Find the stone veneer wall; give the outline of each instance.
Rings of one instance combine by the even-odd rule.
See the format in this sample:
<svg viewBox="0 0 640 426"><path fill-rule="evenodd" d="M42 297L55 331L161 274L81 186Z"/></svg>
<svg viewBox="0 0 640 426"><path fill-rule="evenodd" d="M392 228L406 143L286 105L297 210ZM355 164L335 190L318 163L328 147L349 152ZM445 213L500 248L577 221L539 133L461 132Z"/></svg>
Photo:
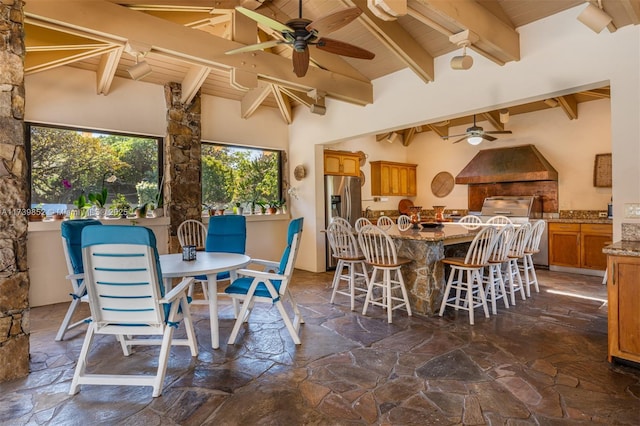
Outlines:
<svg viewBox="0 0 640 426"><path fill-rule="evenodd" d="M29 283L26 247L28 222L23 210L27 205L27 167L24 140L24 58L25 54L23 21L24 15L24 4L22 0L1 0L0 5L0 382L24 376L29 373L29 306L28 301Z"/></svg>
<svg viewBox="0 0 640 426"><path fill-rule="evenodd" d="M199 92L189 105L181 104L182 89L180 83L168 83L165 87L165 99L167 107L167 134L165 138L164 162L165 178L165 203L170 220L169 242L168 246L170 254L180 252L180 246L177 236L177 228L184 220L191 219L201 220L201 214L201 97Z"/></svg>

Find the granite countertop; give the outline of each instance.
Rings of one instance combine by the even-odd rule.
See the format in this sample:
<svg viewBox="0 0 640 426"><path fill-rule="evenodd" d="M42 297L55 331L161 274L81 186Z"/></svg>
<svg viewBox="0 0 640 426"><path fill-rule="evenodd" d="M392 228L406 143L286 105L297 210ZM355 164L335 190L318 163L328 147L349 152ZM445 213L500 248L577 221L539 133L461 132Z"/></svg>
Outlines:
<svg viewBox="0 0 640 426"><path fill-rule="evenodd" d="M576 218L569 219L565 218L562 219L558 218L554 218L552 219L544 219L549 223L560 223L591 224L613 224L613 220L606 218L596 218L592 219Z"/></svg>
<svg viewBox="0 0 640 426"><path fill-rule="evenodd" d="M603 253L608 255L627 256L640 257L640 241L619 241L614 243L603 248Z"/></svg>
<svg viewBox="0 0 640 426"><path fill-rule="evenodd" d="M453 223L445 223L441 226L432 228L414 229L413 228L406 231L401 231L395 226L390 229L386 230L389 236L393 238L411 240L418 240L432 242L436 242L443 241L445 245L454 244L460 242L471 241L479 231L475 230L470 230L461 225Z"/></svg>

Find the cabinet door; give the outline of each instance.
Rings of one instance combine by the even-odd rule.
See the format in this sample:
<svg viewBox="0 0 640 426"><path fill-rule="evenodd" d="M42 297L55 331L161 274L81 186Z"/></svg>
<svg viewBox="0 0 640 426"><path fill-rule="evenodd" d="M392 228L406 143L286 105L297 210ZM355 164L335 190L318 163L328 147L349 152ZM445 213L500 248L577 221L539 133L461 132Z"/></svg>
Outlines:
<svg viewBox="0 0 640 426"><path fill-rule="evenodd" d="M416 170L415 166L412 166L407 169L407 190L405 195L408 196L416 196L417 194L417 185Z"/></svg>
<svg viewBox="0 0 640 426"><path fill-rule="evenodd" d="M333 175L341 174L340 163L341 165L340 156L336 154L329 154L325 153L324 158L324 173L327 174L335 174Z"/></svg>
<svg viewBox="0 0 640 426"><path fill-rule="evenodd" d="M396 166L389 166L390 174L390 193L386 195L401 195L400 188L400 167Z"/></svg>
<svg viewBox="0 0 640 426"><path fill-rule="evenodd" d="M551 223L549 226L549 261L550 265L554 265L572 267L580 267L580 226L579 224L559 224Z"/></svg>
<svg viewBox="0 0 640 426"><path fill-rule="evenodd" d="M605 270L607 265L607 260L606 256L602 251L603 247L612 243L612 225L600 224L581 224L581 267L590 269Z"/></svg>
<svg viewBox="0 0 640 426"><path fill-rule="evenodd" d="M640 363L640 315L638 315L638 306L640 306L640 258L625 256L610 256L608 265L609 269L608 290L608 311L609 361L614 356Z"/></svg>
<svg viewBox="0 0 640 426"><path fill-rule="evenodd" d="M387 165L380 165L380 195L384 196L385 195L391 195L391 168Z"/></svg>
<svg viewBox="0 0 640 426"><path fill-rule="evenodd" d="M346 175L355 176L359 176L359 158L354 156L342 156L342 172Z"/></svg>

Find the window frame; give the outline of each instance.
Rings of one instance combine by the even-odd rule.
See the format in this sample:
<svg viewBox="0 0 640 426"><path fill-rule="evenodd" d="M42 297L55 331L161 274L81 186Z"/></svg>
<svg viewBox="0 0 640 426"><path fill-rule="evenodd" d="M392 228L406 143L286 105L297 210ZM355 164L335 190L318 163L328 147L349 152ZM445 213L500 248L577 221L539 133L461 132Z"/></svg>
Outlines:
<svg viewBox="0 0 640 426"><path fill-rule="evenodd" d="M106 130L102 130L79 127L49 124L45 123L31 122L25 121L25 154L28 164L27 175L28 193L27 206L31 206L32 192L32 176L31 127L41 127L53 129L65 130L75 132L109 135L147 139L155 139L157 146L157 159L158 179L157 183L160 193L160 199L164 200L164 184L161 188L161 183L164 182L164 137Z"/></svg>

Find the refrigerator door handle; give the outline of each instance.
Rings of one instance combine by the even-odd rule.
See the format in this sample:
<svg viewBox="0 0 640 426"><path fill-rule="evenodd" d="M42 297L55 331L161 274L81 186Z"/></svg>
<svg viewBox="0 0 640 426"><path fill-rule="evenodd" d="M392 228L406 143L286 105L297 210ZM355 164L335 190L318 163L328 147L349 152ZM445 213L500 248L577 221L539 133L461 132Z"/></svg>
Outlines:
<svg viewBox="0 0 640 426"><path fill-rule="evenodd" d="M350 188L348 185L345 187L346 203L346 209L345 219L349 221L351 224L351 195Z"/></svg>

